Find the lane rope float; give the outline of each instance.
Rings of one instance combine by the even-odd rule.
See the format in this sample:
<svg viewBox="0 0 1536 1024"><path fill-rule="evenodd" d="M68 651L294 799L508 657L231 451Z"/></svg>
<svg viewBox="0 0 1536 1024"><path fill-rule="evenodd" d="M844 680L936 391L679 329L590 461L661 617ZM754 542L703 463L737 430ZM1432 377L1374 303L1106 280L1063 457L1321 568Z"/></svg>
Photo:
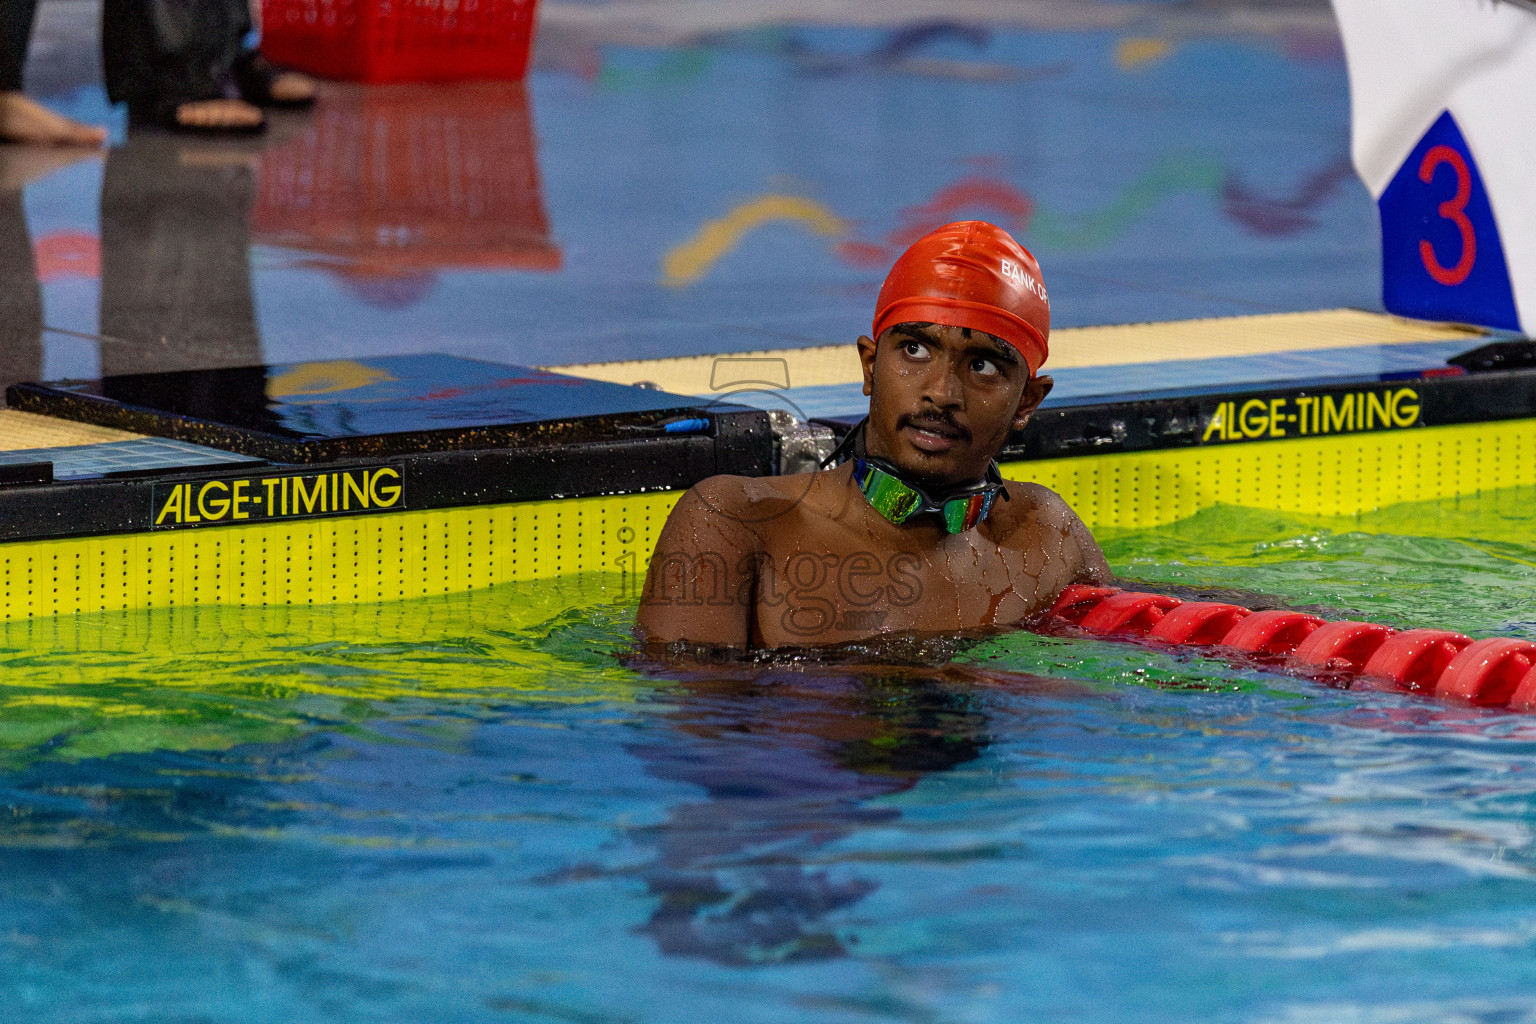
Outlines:
<svg viewBox="0 0 1536 1024"><path fill-rule="evenodd" d="M1218 602L1188 602L1166 595L1078 584L1066 587L1053 606L1045 628L1064 624L1099 637L1136 640L1176 647L1209 647L1237 658L1277 659L1298 674L1356 677L1378 688L1420 693L1477 706L1536 712L1536 642L1506 637L1477 640L1453 631L1430 629L1397 630L1381 624L1351 620L1327 621L1315 615L1289 610L1251 610L1238 605Z"/></svg>

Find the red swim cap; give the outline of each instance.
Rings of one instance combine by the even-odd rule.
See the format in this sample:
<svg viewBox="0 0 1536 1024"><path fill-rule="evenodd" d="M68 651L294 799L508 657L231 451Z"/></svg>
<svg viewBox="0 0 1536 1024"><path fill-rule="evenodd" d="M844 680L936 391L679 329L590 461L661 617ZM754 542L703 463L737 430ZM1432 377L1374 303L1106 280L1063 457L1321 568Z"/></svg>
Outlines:
<svg viewBox="0 0 1536 1024"><path fill-rule="evenodd" d="M1004 230L984 221L962 221L945 225L919 239L898 258L879 293L873 327L874 338L896 323L925 322L984 331L1008 343L1020 353L1033 376L1048 357L1049 304L1037 261Z"/></svg>

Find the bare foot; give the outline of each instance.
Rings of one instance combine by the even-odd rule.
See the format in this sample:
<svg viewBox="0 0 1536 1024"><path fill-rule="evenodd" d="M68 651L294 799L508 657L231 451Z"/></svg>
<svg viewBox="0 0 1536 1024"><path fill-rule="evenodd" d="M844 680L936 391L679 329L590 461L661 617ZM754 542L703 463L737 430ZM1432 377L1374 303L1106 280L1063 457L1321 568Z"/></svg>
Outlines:
<svg viewBox="0 0 1536 1024"><path fill-rule="evenodd" d="M273 100L284 103L306 102L315 98L317 89L315 81L307 75L293 71L282 71L272 79L269 89L270 96Z"/></svg>
<svg viewBox="0 0 1536 1024"><path fill-rule="evenodd" d="M19 145L0 145L0 193L19 191L32 182L44 178L65 167L85 159L100 159L100 151L95 147Z"/></svg>
<svg viewBox="0 0 1536 1024"><path fill-rule="evenodd" d="M16 91L0 92L0 140L16 143L73 146L101 146L107 140L107 132L103 128L88 126L55 113Z"/></svg>
<svg viewBox="0 0 1536 1024"><path fill-rule="evenodd" d="M254 128L263 124L264 116L258 107L237 99L211 99L183 103L177 106L175 116L180 125L191 127L240 130Z"/></svg>

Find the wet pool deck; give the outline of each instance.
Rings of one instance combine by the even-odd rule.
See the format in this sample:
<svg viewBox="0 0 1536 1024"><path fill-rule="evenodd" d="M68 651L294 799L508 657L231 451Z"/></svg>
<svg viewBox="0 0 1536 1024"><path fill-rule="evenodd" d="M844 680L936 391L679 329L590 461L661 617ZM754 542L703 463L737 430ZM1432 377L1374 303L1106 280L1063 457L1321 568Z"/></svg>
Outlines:
<svg viewBox="0 0 1536 1024"><path fill-rule="evenodd" d="M1197 389L1236 390L1265 385L1300 385L1444 369L1447 360L1487 341L1486 332L1466 326L1415 321L1362 310L1343 309L1061 329L1052 335L1053 358L1046 368L1055 383L1044 407L1113 403L1117 398ZM699 396L730 395L733 400L789 410L803 418L850 419L868 409L855 347L834 345L719 355L714 354L561 366L561 372L619 383L648 383L672 392Z"/></svg>
<svg viewBox="0 0 1536 1024"><path fill-rule="evenodd" d="M565 365L847 344L865 329L881 275L906 241L932 224L973 215L1004 223L1041 258L1058 328L1380 305L1375 209L1348 165L1348 99L1344 62L1327 4L1184 3L926 4L544 3L535 69L524 87L328 88L315 112L278 115L260 140L219 142L127 131L94 77L94 6L87 0L45 0L31 72L32 91L62 110L113 126L111 149L74 160L0 148L0 285L6 298L0 375L9 381L436 351L521 365ZM1272 379L1297 373L1280 349L1214 369L1189 362L1169 372ZM1060 333L1055 358L1068 385L1072 335Z"/></svg>

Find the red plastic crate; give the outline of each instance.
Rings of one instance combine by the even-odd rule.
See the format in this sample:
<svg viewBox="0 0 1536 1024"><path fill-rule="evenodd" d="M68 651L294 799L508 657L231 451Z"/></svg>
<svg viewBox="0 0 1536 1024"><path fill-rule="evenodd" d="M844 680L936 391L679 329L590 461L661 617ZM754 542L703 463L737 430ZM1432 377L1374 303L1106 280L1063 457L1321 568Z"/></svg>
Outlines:
<svg viewBox="0 0 1536 1024"><path fill-rule="evenodd" d="M444 270L489 269L552 271L561 265L561 251L551 240L541 191L534 134L525 88L521 84L489 82L448 88L428 86L328 87L301 133L268 149L262 157L251 229L256 242L303 251L308 263L330 269L353 287L405 286Z"/></svg>
<svg viewBox="0 0 1536 1024"><path fill-rule="evenodd" d="M323 77L370 83L463 81L476 79L521 80L527 67L534 30L536 0L263 0L262 50L271 60Z"/></svg>

